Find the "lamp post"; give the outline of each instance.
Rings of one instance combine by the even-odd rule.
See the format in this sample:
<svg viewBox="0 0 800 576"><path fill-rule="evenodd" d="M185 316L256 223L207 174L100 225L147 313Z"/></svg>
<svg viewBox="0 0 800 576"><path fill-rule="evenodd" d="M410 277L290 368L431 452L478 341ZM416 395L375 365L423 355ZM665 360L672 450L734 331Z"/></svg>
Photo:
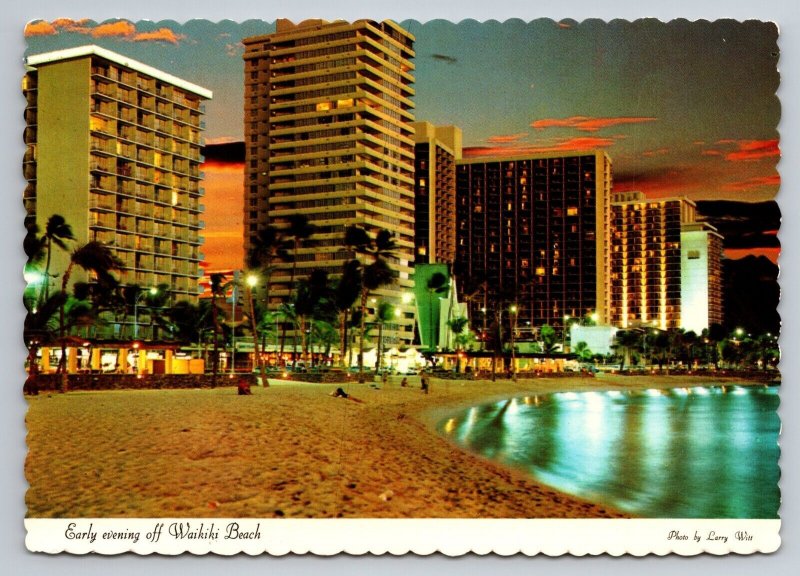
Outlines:
<svg viewBox="0 0 800 576"><path fill-rule="evenodd" d="M254 349L254 361L258 367L262 384L265 388L269 386L266 375L266 371L260 354L257 330L257 323L254 305L254 301L252 292L258 281L258 277L254 274L249 274L246 278L247 293L250 310L251 332L252 330Z"/></svg>
<svg viewBox="0 0 800 576"><path fill-rule="evenodd" d="M563 318L564 321L562 331L562 353L566 353L566 336L568 329L568 324L570 319L570 315L566 314Z"/></svg>
<svg viewBox="0 0 800 576"><path fill-rule="evenodd" d="M487 330L487 309L485 306L481 308L483 318L483 322L481 342L481 348L484 352L486 348Z"/></svg>
<svg viewBox="0 0 800 576"><path fill-rule="evenodd" d="M149 290L140 292L136 295L134 303L134 339L137 340L138 338L138 308L141 298L149 294L153 296L157 294L158 292L157 288L151 287Z"/></svg>
<svg viewBox="0 0 800 576"><path fill-rule="evenodd" d="M510 319L511 323L511 354L512 362L511 360L512 377L515 382L517 379L516 362L515 345L515 338L517 326L517 315L518 309L516 305L512 304L509 308Z"/></svg>

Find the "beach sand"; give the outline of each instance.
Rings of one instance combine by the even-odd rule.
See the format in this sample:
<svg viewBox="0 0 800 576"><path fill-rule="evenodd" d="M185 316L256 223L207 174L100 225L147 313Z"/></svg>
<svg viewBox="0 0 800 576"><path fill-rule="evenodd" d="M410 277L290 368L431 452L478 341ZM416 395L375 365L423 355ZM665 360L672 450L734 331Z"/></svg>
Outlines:
<svg viewBox="0 0 800 576"><path fill-rule="evenodd" d="M708 378L603 376L598 378L545 378L517 382L453 381L433 379L429 395L421 393L418 378L410 379L410 388L401 388L397 377L379 391L366 384L346 384L343 389L362 402L329 396L337 385L273 382L269 388L254 388L252 396L237 396L236 388L48 393L29 398L27 478L30 486L26 496L29 517L133 517L454 518L583 518L626 517L600 503L586 502L537 483L528 476L459 449L433 431L434 423L458 408L510 396L572 390L710 385Z"/></svg>

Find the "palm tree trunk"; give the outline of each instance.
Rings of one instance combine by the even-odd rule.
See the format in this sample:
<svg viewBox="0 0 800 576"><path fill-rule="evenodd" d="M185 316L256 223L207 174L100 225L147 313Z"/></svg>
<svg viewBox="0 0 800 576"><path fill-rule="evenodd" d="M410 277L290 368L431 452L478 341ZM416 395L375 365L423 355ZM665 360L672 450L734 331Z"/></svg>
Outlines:
<svg viewBox="0 0 800 576"><path fill-rule="evenodd" d="M345 309L342 313L340 317L340 363L341 367L345 368L345 357L347 350L347 340L348 332L347 327L348 309Z"/></svg>
<svg viewBox="0 0 800 576"><path fill-rule="evenodd" d="M366 307L368 294L366 290L362 290L361 303L361 316L360 320L359 343L358 361L359 373L358 381L362 384L365 380L363 372L364 364L364 347L365 327Z"/></svg>
<svg viewBox="0 0 800 576"><path fill-rule="evenodd" d="M61 342L61 358L59 364L59 370L61 370L61 385L60 389L62 393L67 392L68 388L67 359L66 333L65 318L65 310L67 299L66 292L73 265L73 262L70 262L62 277L62 291L64 295L64 299L60 305L59 314L59 335Z"/></svg>
<svg viewBox="0 0 800 576"><path fill-rule="evenodd" d="M251 328L253 336L254 350L254 360L257 364L261 378L262 387L269 387L265 366L262 360L259 345L256 317L252 292L252 288L248 285L247 286L249 299Z"/></svg>
<svg viewBox="0 0 800 576"><path fill-rule="evenodd" d="M212 289L212 312L213 334L212 370L212 381L214 386L216 386L217 382L219 366L218 331L218 312L216 304L216 294Z"/></svg>

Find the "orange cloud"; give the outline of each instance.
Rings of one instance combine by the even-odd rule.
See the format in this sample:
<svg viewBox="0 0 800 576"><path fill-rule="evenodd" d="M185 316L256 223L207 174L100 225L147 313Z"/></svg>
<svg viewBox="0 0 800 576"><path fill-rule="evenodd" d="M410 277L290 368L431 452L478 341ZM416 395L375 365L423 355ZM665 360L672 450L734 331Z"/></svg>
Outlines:
<svg viewBox="0 0 800 576"><path fill-rule="evenodd" d="M531 127L538 130L549 128L558 127L574 128L581 131L592 132L605 128L625 124L632 124L656 121L656 117L619 117L597 118L582 116L574 116L569 118L557 119L545 119L537 120L531 123Z"/></svg>
<svg viewBox="0 0 800 576"><path fill-rule="evenodd" d="M36 22L28 23L25 28L24 33L24 37L54 35L58 33L55 27L50 23L43 21L38 21Z"/></svg>
<svg viewBox="0 0 800 576"><path fill-rule="evenodd" d="M747 191L755 188L772 187L779 186L781 181L780 176L781 175L775 174L774 175L755 177L741 181L732 182L725 185L723 189L730 191Z"/></svg>
<svg viewBox="0 0 800 576"><path fill-rule="evenodd" d="M135 25L128 21L121 20L119 21L101 24L91 29L90 33L94 38L105 37L110 37L117 36L125 38L131 37L136 33L136 29Z"/></svg>
<svg viewBox="0 0 800 576"><path fill-rule="evenodd" d="M92 26L92 22L88 19L76 20L61 18L51 22L39 21L28 24L25 30L25 36L52 35L62 32L68 32L89 35L95 38L116 37L125 40L138 42L155 41L176 44L185 37L169 28L163 27L156 30L143 32L137 31L136 25L126 20L119 20Z"/></svg>
<svg viewBox="0 0 800 576"><path fill-rule="evenodd" d="M587 137L578 137L562 140L551 145L503 146L469 147L463 149L463 156L468 157L501 156L521 156L557 152L586 152L609 147L616 142L611 138Z"/></svg>
<svg viewBox="0 0 800 576"><path fill-rule="evenodd" d="M527 135L527 133L516 133L518 134L506 135L499 135L493 136L487 139L487 142L495 144L511 143L517 141L521 139Z"/></svg>
<svg viewBox="0 0 800 576"><path fill-rule="evenodd" d="M177 34L172 30L168 28L161 28L157 30L148 32L141 32L134 35L132 39L137 42L146 41L162 41L177 44L180 40L185 38L185 36Z"/></svg>
<svg viewBox="0 0 800 576"><path fill-rule="evenodd" d="M747 161L770 157L780 156L780 152L777 139L769 140L746 140L737 142L738 150L728 153L724 158L729 161Z"/></svg>
<svg viewBox="0 0 800 576"><path fill-rule="evenodd" d="M244 176L244 168L245 166L243 162L232 162L215 160L211 159L204 162L202 166L203 171L207 173L220 174L230 174L235 173Z"/></svg>
<svg viewBox="0 0 800 576"><path fill-rule="evenodd" d="M712 149L707 149L709 150L705 150L701 151L701 155L706 156L721 156L722 154L723 153L718 150Z"/></svg>
<svg viewBox="0 0 800 576"><path fill-rule="evenodd" d="M653 150L649 150L642 153L642 155L646 157L650 157L669 154L668 153L671 151L667 148L658 148L660 149Z"/></svg>

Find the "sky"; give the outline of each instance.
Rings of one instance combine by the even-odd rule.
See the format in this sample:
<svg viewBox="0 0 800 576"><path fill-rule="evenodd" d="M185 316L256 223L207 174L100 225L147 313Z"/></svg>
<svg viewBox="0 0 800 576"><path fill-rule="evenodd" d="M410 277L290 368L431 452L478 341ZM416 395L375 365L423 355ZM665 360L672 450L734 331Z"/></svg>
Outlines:
<svg viewBox="0 0 800 576"><path fill-rule="evenodd" d="M534 154L538 152L604 150L613 159L615 191L640 190L649 197L686 196L697 201L773 202L778 189L779 133L780 104L775 94L779 84L777 29L772 23L725 20L706 22L640 20L635 22L588 20L583 22L544 20L452 23L440 20L423 24L412 20L400 23L415 36L415 118L438 124L455 124L463 130L465 156ZM213 154L216 146L243 140L243 37L273 32L275 24L259 21L190 21L186 23L117 20L101 22L64 20L30 22L25 31L29 54L95 43L214 91L214 98L206 104L205 256L209 269L233 268L242 266L243 165L240 159ZM775 261L779 253L774 218L765 223L752 216L748 222L756 231L748 245L727 248L726 256L765 255ZM747 218L746 209L735 218Z"/></svg>

